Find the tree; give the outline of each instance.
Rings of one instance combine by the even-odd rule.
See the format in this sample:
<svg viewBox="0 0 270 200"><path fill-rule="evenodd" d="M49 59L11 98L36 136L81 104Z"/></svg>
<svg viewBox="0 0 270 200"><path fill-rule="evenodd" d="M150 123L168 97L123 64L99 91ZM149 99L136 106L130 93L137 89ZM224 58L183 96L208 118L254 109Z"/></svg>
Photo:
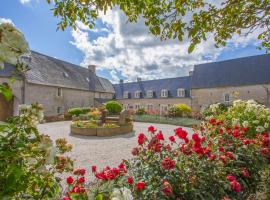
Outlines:
<svg viewBox="0 0 270 200"><path fill-rule="evenodd" d="M149 27L150 32L164 40L173 38L181 41L186 37L190 39L189 54L193 51L196 45L211 37L210 33L213 33L216 47L225 46L227 41L232 38L235 34L244 35L248 35L254 32L262 43L259 48L270 49L270 0L223 0L219 1L207 0L54 0L53 8L54 12L54 16L60 17L58 28L64 30L68 25L76 29L76 21L79 20L92 29L100 12L105 12L109 9L119 6L124 12L130 22L135 22L142 16L145 20L145 25ZM47 0L49 4L51 0Z"/></svg>

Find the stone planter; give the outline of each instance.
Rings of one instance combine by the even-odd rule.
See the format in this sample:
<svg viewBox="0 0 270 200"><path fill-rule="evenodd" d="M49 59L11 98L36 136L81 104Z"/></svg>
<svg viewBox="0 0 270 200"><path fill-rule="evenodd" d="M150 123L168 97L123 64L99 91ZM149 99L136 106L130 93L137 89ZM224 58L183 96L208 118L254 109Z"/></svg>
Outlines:
<svg viewBox="0 0 270 200"><path fill-rule="evenodd" d="M123 126L112 128L99 127L95 128L81 128L74 126L71 125L71 132L72 134L83 135L92 136L105 137L119 135L129 133L133 131L133 126L132 124L128 124Z"/></svg>

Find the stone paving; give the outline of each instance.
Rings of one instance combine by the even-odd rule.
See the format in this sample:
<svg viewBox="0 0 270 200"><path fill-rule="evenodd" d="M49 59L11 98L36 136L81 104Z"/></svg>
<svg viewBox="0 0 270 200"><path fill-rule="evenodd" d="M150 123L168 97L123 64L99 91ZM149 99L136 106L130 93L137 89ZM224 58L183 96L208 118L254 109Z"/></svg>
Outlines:
<svg viewBox="0 0 270 200"><path fill-rule="evenodd" d="M69 143L73 144L73 149L70 155L73 159L76 159L76 163L75 167L82 167L88 169L93 165L95 165L99 168L102 168L106 166L116 166L120 163L122 159L126 159L131 158L131 150L137 143L137 135L141 132L147 133L147 127L151 125L156 126L158 130L162 130L165 138L168 138L168 136L173 134L173 130L177 127L176 126L170 125L146 123L134 122L134 131L135 132L119 136L109 137L82 136L70 134L70 121L65 121L63 122L56 122L52 123L40 124L38 127L41 133L49 135L53 140L63 137L67 139ZM191 134L193 129L188 128L184 128Z"/></svg>

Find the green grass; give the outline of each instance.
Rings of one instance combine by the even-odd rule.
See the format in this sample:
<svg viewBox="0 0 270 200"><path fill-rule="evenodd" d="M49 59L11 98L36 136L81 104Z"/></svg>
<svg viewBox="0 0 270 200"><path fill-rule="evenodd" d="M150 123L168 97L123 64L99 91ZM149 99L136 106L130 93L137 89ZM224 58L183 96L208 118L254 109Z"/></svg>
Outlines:
<svg viewBox="0 0 270 200"><path fill-rule="evenodd" d="M199 120L194 119L190 118L182 117L174 118L170 118L161 116L153 115L133 115L133 121L138 122L147 122L151 123L168 124L187 127L192 127L192 126L200 124L201 121Z"/></svg>

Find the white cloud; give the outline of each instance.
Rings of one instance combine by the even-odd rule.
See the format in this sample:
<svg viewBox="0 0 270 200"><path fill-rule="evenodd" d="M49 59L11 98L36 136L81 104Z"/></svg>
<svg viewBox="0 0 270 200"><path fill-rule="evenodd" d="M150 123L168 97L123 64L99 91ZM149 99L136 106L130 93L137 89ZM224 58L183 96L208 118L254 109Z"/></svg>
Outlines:
<svg viewBox="0 0 270 200"><path fill-rule="evenodd" d="M14 25L14 24L11 19L5 18L0 18L0 24L3 23L9 23L13 25Z"/></svg>
<svg viewBox="0 0 270 200"><path fill-rule="evenodd" d="M101 20L104 25L104 28L98 28L93 31L86 31L89 29L78 21L78 29L72 32L73 40L71 43L84 53L85 57L81 64L83 66L90 64L96 64L101 69L108 69L114 82L118 81L117 74L119 73L128 80L134 80L138 77L145 79L152 79L187 75L189 70L196 64L214 61L224 48L215 49L214 44L213 37L209 35L209 40L198 45L192 54L188 54L189 41L186 39L181 42L174 40L160 41L160 39L150 34L142 19L135 23L126 23L127 20L123 12L118 10L108 11L106 15L101 16ZM254 37L250 36L249 38L245 37L236 36L229 42L235 47L242 45L247 45L250 41L254 41Z"/></svg>
<svg viewBox="0 0 270 200"><path fill-rule="evenodd" d="M24 5L30 3L32 1L30 0L20 0L20 3Z"/></svg>

